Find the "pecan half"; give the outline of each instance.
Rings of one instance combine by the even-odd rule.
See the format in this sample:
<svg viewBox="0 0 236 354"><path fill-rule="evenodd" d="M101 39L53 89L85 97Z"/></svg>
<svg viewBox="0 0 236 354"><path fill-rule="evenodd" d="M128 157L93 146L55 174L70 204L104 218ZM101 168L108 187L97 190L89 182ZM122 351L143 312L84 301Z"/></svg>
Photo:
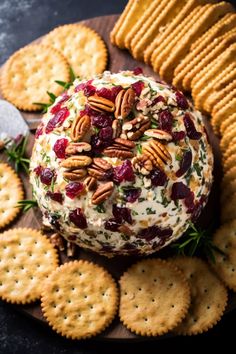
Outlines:
<svg viewBox="0 0 236 354"><path fill-rule="evenodd" d="M58 234L59 233L55 233L50 236L50 241L52 244L54 246L60 250L60 251L64 251L65 249L64 241L63 237Z"/></svg>
<svg viewBox="0 0 236 354"><path fill-rule="evenodd" d="M172 161L171 155L170 154L165 146L159 142L154 140L152 140L147 143L148 144L143 145L143 150L142 148L143 153L149 156L154 165L163 170L165 166L165 164L167 164Z"/></svg>
<svg viewBox="0 0 236 354"><path fill-rule="evenodd" d="M86 151L86 152L91 150L91 145L89 143L83 142L80 142L76 143L69 143L65 150L66 155L74 155L81 152Z"/></svg>
<svg viewBox="0 0 236 354"><path fill-rule="evenodd" d="M88 101L92 109L99 112L104 112L102 111L109 112L114 112L115 108L115 104L111 101L103 97L97 96L98 95L94 95L89 97L88 96Z"/></svg>
<svg viewBox="0 0 236 354"><path fill-rule="evenodd" d="M133 159L132 163L135 170L144 175L149 175L153 168L153 164L149 156L144 154L137 156Z"/></svg>
<svg viewBox="0 0 236 354"><path fill-rule="evenodd" d="M108 172L112 170L112 165L104 159L102 158L95 158L94 157L93 162L88 169L88 171L89 175L94 177L99 180L106 180L108 176L109 178L109 174Z"/></svg>
<svg viewBox="0 0 236 354"><path fill-rule="evenodd" d="M125 138L133 141L139 139L150 126L151 125L151 121L148 116L139 115L139 116L130 121L127 122L123 124L122 128L122 132L121 136L122 138L124 137Z"/></svg>
<svg viewBox="0 0 236 354"><path fill-rule="evenodd" d="M63 172L63 177L68 180L72 181L76 181L81 179L85 177L87 174L87 170L85 169L73 169L75 170L71 170L67 171L69 170Z"/></svg>
<svg viewBox="0 0 236 354"><path fill-rule="evenodd" d="M95 192L92 197L92 204L98 205L99 204L103 202L108 199L111 195L113 191L114 186L113 182L107 182L107 183L99 185L99 186Z"/></svg>
<svg viewBox="0 0 236 354"><path fill-rule="evenodd" d="M106 156L113 157L115 157L123 159L130 158L134 156L134 154L132 150L135 146L135 143L126 139L119 138L115 138L117 139L114 139L114 143L110 146L104 149L103 152Z"/></svg>
<svg viewBox="0 0 236 354"><path fill-rule="evenodd" d="M171 134L168 133L162 130L156 129L149 129L145 131L144 134L145 135L149 137L152 137L160 140L164 140L168 141L172 140L172 138Z"/></svg>
<svg viewBox="0 0 236 354"><path fill-rule="evenodd" d="M91 176L89 176L84 180L84 184L87 190L87 191L91 191L95 189L96 189L97 185L97 179Z"/></svg>
<svg viewBox="0 0 236 354"><path fill-rule="evenodd" d="M134 231L133 231L126 225L123 225L119 226L118 230L123 234L127 236L131 236L134 235Z"/></svg>
<svg viewBox="0 0 236 354"><path fill-rule="evenodd" d="M92 159L89 157L85 155L82 155L78 156L71 156L64 160L60 162L61 167L67 168L70 169L74 169L87 166L91 164L92 163Z"/></svg>
<svg viewBox="0 0 236 354"><path fill-rule="evenodd" d="M124 119L128 116L132 109L135 101L135 91L131 88L127 89L129 90L121 90L116 97L115 104L116 109L114 114L116 118L122 117L120 118Z"/></svg>
<svg viewBox="0 0 236 354"><path fill-rule="evenodd" d="M91 126L91 120L89 116L87 115L85 115L81 117L79 115L73 122L71 128L70 136L73 141L77 141L83 138L89 130Z"/></svg>
<svg viewBox="0 0 236 354"><path fill-rule="evenodd" d="M120 120L116 119L114 121L113 119L112 126L113 133L112 138L114 139L119 137L121 133L122 129L121 123Z"/></svg>

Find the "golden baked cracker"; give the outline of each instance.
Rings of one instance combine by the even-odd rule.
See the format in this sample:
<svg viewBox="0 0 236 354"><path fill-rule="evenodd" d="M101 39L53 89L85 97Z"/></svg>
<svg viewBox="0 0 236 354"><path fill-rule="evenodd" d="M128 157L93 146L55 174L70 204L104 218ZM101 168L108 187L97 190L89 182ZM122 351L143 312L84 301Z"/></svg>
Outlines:
<svg viewBox="0 0 236 354"><path fill-rule="evenodd" d="M235 42L236 38L236 30L234 30L231 34L231 32L224 35L216 39L203 51L196 58L195 63L190 71L185 70L184 69L185 73L182 72L183 81L183 87L186 91L191 89L191 83L193 79L198 73L199 72L210 63L219 55L226 50L229 46Z"/></svg>
<svg viewBox="0 0 236 354"><path fill-rule="evenodd" d="M154 70L155 72L159 72L159 70L162 64L169 55L170 54L172 50L183 37L185 34L194 24L197 21L210 5L207 5L203 6L199 6L193 9L183 21L168 35L156 49L153 53L151 58L151 62Z"/></svg>
<svg viewBox="0 0 236 354"><path fill-rule="evenodd" d="M116 45L120 48L124 48L125 46L125 39L127 35L139 19L142 14L149 8L153 0L142 0L136 1L137 0L133 1L131 5L127 11L125 16L120 23L120 26L117 32L115 37L115 41Z"/></svg>
<svg viewBox="0 0 236 354"><path fill-rule="evenodd" d="M236 122L236 113L233 114L228 117L221 123L220 127L220 131L221 135L223 135L228 126L229 126L234 123Z"/></svg>
<svg viewBox="0 0 236 354"><path fill-rule="evenodd" d="M234 151L235 149L236 151L236 144L233 144L235 143L231 141L228 146L225 152L223 153L222 154L222 160L225 161Z"/></svg>
<svg viewBox="0 0 236 354"><path fill-rule="evenodd" d="M175 17L178 12L182 7L186 0L163 0L164 6L161 7L162 2L156 9L148 20L142 27L131 42L131 52L135 59L139 60L143 60L144 55L144 51L148 46L162 30L163 26L165 26Z"/></svg>
<svg viewBox="0 0 236 354"><path fill-rule="evenodd" d="M225 34L236 27L236 14L228 13L230 14L227 14L213 25L209 30L204 33L201 37L191 44L191 50L181 62L178 66L178 71L181 72L188 64L190 65L191 63L195 58L197 56L201 53L216 39L221 36Z"/></svg>
<svg viewBox="0 0 236 354"><path fill-rule="evenodd" d="M211 121L215 131L219 132L220 126L224 120L226 118L236 112L236 96L234 96L231 100L227 99L227 103L223 106L220 105L219 110L214 113L214 116L212 112L212 119ZM235 95L235 91L232 91L232 95ZM220 103L221 103L225 100L223 99ZM230 95L225 96L228 98ZM214 111L216 107L215 105L214 109Z"/></svg>
<svg viewBox="0 0 236 354"><path fill-rule="evenodd" d="M226 105L234 98L236 97L236 88L235 88L230 92L220 101L215 105L212 111L212 115L213 117ZM231 112L234 113L236 112Z"/></svg>
<svg viewBox="0 0 236 354"><path fill-rule="evenodd" d="M186 257L180 256L175 258L170 259L170 263L178 267L187 279L190 286L191 298L191 304L187 315L174 331L179 334L190 335L194 335L202 333L210 329L219 321L223 314L227 303L227 291L225 287L204 261L195 257Z"/></svg>
<svg viewBox="0 0 236 354"><path fill-rule="evenodd" d="M189 52L192 41L193 42L219 19L232 9L232 5L226 2L222 2L218 4L211 5L199 19L187 32L180 42L176 46L172 51L169 56L163 63L160 68L160 77L169 82L172 80L175 68L180 62L183 57Z"/></svg>
<svg viewBox="0 0 236 354"><path fill-rule="evenodd" d="M103 331L111 322L116 314L118 302L118 293L115 281L107 271L98 265L82 260L66 263L55 270L50 276L44 286L41 299L42 303L42 309L44 316L52 328L58 333L68 338L75 339L82 339L91 337Z"/></svg>
<svg viewBox="0 0 236 354"><path fill-rule="evenodd" d="M20 179L12 168L8 164L4 163L0 163L0 229L12 222L19 212L20 208L16 206L19 201L23 199L23 187L22 183Z"/></svg>
<svg viewBox="0 0 236 354"><path fill-rule="evenodd" d="M236 178L236 166L233 167L224 174L222 181L222 185L226 185L231 182L235 180Z"/></svg>
<svg viewBox="0 0 236 354"><path fill-rule="evenodd" d="M215 257L216 263L211 265L218 275L227 286L234 291L236 291L236 231L236 220L233 221L222 226L217 230L213 237L213 244L221 250L223 251L223 254L215 252Z"/></svg>
<svg viewBox="0 0 236 354"><path fill-rule="evenodd" d="M202 109L203 105L203 102L211 91L217 76L229 65L234 62L234 56L236 52L236 43L230 46L226 51L221 54L209 64L198 73L194 78L191 83L192 91L192 96L194 100L195 105L197 109Z"/></svg>
<svg viewBox="0 0 236 354"><path fill-rule="evenodd" d="M213 40L219 36L220 36L235 28L236 24L236 15L233 11L233 13L229 13L227 14L221 19L217 22L207 31L198 39L191 45L191 51L197 50L199 53L207 44L208 46L211 42Z"/></svg>
<svg viewBox="0 0 236 354"><path fill-rule="evenodd" d="M236 166L236 153L233 154L226 159L223 163L223 167L225 173L226 172L232 168L232 167ZM236 137L236 133L235 131L235 135ZM236 190L235 191L236 193Z"/></svg>
<svg viewBox="0 0 236 354"><path fill-rule="evenodd" d="M125 8L115 24L115 25L111 32L110 33L110 40L113 45L117 45L116 40L116 36L120 28L124 22L124 21L128 14L131 9L131 7L135 4L135 0L129 0Z"/></svg>
<svg viewBox="0 0 236 354"><path fill-rule="evenodd" d="M221 223L224 224L231 221L232 220L236 219L236 193L234 192L233 194L229 195L226 201L223 200L221 210Z"/></svg>
<svg viewBox="0 0 236 354"><path fill-rule="evenodd" d="M3 232L0 236L0 297L8 302L25 304L36 300L40 298L42 290L44 286L44 282L49 275L58 265L58 257L56 251L48 239L38 231L36 230L25 228L16 228Z"/></svg>
<svg viewBox="0 0 236 354"><path fill-rule="evenodd" d="M214 89L212 93L207 97L203 104L203 108L206 112L211 113L215 105L217 105L218 102L222 101L224 97L230 93L230 92L236 88L236 69L235 69L232 74L231 76L230 74L231 79L230 83L223 88L217 91Z"/></svg>
<svg viewBox="0 0 236 354"><path fill-rule="evenodd" d="M196 6L205 4L210 1L198 0L189 0L185 2L183 6L170 23L164 29L162 33L153 40L147 48L144 53L144 59L145 63L150 64L151 64L151 58L152 54L156 48L160 45L165 38L169 36L172 32L185 18Z"/></svg>
<svg viewBox="0 0 236 354"><path fill-rule="evenodd" d="M236 193L236 179L235 179L226 184L224 183L222 183L221 190L221 207L224 208L224 206L228 204L229 197ZM228 170L224 172L227 173ZM234 157L235 159L235 156Z"/></svg>
<svg viewBox="0 0 236 354"><path fill-rule="evenodd" d="M227 148L228 147L230 142L233 141L234 137L236 138L236 123L232 124L234 125L229 126L222 138L220 142L220 147L222 152L224 152Z"/></svg>
<svg viewBox="0 0 236 354"><path fill-rule="evenodd" d="M1 91L4 98L12 103L19 109L32 111L41 110L40 106L34 104L34 102L38 102L49 103L49 98L47 91L54 93L57 97L63 90L62 87L55 83L55 80L59 80L67 82L70 80L70 70L67 62L61 53L51 47L40 44L35 45L30 45L23 48L14 53L8 60L2 69L1 80Z"/></svg>
<svg viewBox="0 0 236 354"><path fill-rule="evenodd" d="M172 265L161 259L146 259L140 261L136 264L132 265L122 276L119 281L121 291L119 315L122 322L127 328L139 335L153 336L163 334L172 329L183 319L187 312L190 301L190 294L188 285L182 274Z"/></svg>
<svg viewBox="0 0 236 354"><path fill-rule="evenodd" d="M97 33L92 29L86 26L79 24L70 24L57 27L46 35L43 39L42 43L49 45L61 52L67 60L76 76L85 77L90 77L101 73L105 70L107 63L107 50L104 42L98 33Z"/></svg>
<svg viewBox="0 0 236 354"><path fill-rule="evenodd" d="M154 0L149 3L147 8L141 13L139 18L137 18L136 22L130 30L126 34L124 41L124 47L131 50L131 43L139 31L142 31L143 26L146 27L148 23L149 24L148 26L152 23L156 16L166 5L166 1L160 0Z"/></svg>

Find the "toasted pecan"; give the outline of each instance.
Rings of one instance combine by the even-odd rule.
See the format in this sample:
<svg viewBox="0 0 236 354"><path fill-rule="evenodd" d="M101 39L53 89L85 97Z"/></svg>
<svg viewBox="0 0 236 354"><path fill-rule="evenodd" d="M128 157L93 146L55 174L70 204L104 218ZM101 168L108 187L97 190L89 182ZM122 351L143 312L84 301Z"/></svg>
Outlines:
<svg viewBox="0 0 236 354"><path fill-rule="evenodd" d="M92 198L92 204L98 205L99 204L100 204L106 200L110 197L113 191L114 186L113 182L107 182L107 183L99 185L97 189L93 195Z"/></svg>
<svg viewBox="0 0 236 354"><path fill-rule="evenodd" d="M73 141L77 141L83 138L89 130L91 126L91 118L87 115L85 115L81 117L79 115L73 122L71 128L70 136Z"/></svg>
<svg viewBox="0 0 236 354"><path fill-rule="evenodd" d="M89 97L88 96L88 100L89 104L93 110L101 112L105 111L106 112L114 112L115 108L115 104L111 101L103 97L97 96L98 95L94 95Z"/></svg>

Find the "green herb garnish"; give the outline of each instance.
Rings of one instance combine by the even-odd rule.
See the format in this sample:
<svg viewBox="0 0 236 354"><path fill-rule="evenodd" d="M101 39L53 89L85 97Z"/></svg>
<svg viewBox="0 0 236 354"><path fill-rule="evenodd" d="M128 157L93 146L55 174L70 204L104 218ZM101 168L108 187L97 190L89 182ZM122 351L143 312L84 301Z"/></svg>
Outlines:
<svg viewBox="0 0 236 354"><path fill-rule="evenodd" d="M21 207L23 212L27 212L30 209L34 207L38 207L38 204L36 200L22 200L17 203L16 207Z"/></svg>
<svg viewBox="0 0 236 354"><path fill-rule="evenodd" d="M137 150L139 154L142 154L142 145L141 144L137 144Z"/></svg>
<svg viewBox="0 0 236 354"><path fill-rule="evenodd" d="M29 159L25 157L25 152L27 144L28 138L28 136L26 136L20 135L18 138L12 141L9 147L6 147L10 144L5 145L4 151L8 158L8 161L14 164L14 167L17 173L18 171L22 169L27 173L29 172L29 165L30 161Z"/></svg>
<svg viewBox="0 0 236 354"><path fill-rule="evenodd" d="M103 203L102 203L98 205L93 209L95 210L99 213L105 213L106 211L106 210Z"/></svg>
<svg viewBox="0 0 236 354"><path fill-rule="evenodd" d="M156 214L156 210L154 210L150 207L148 207L147 209L146 207L146 212L148 215L152 214Z"/></svg>

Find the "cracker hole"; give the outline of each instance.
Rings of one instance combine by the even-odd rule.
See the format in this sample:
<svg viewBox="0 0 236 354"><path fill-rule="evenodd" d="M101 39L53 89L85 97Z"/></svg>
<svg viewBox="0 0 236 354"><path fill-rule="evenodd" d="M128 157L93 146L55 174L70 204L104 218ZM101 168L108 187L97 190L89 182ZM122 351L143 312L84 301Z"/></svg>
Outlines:
<svg viewBox="0 0 236 354"><path fill-rule="evenodd" d="M146 270L142 269L142 273L145 273L145 271Z"/></svg>
<svg viewBox="0 0 236 354"><path fill-rule="evenodd" d="M146 318L144 318L144 321L147 322L149 320Z"/></svg>
<svg viewBox="0 0 236 354"><path fill-rule="evenodd" d="M76 289L73 287L70 289L73 291Z"/></svg>
<svg viewBox="0 0 236 354"><path fill-rule="evenodd" d="M127 292L125 292L124 295L127 295Z"/></svg>
<svg viewBox="0 0 236 354"><path fill-rule="evenodd" d="M71 303L71 300L69 299L66 301L69 303Z"/></svg>
<svg viewBox="0 0 236 354"><path fill-rule="evenodd" d="M138 308L140 306L136 305L135 304L135 308Z"/></svg>
<svg viewBox="0 0 236 354"><path fill-rule="evenodd" d="M152 281L157 282L157 279L156 278Z"/></svg>
<svg viewBox="0 0 236 354"><path fill-rule="evenodd" d="M91 305L90 308L91 309L95 308Z"/></svg>
<svg viewBox="0 0 236 354"><path fill-rule="evenodd" d="M88 296L86 295L84 295L84 298L88 298Z"/></svg>
<svg viewBox="0 0 236 354"><path fill-rule="evenodd" d="M68 319L67 318L66 314L64 317L64 320Z"/></svg>
<svg viewBox="0 0 236 354"><path fill-rule="evenodd" d="M233 267L232 269L231 269L233 273L235 270Z"/></svg>
<svg viewBox="0 0 236 354"><path fill-rule="evenodd" d="M190 276L191 280L193 278L193 274L191 272Z"/></svg>
<svg viewBox="0 0 236 354"><path fill-rule="evenodd" d="M174 308L176 306L172 304L171 307Z"/></svg>
<svg viewBox="0 0 236 354"><path fill-rule="evenodd" d="M139 288L137 289L140 291L143 289Z"/></svg>
<svg viewBox="0 0 236 354"><path fill-rule="evenodd" d="M150 300L153 302L155 302L155 299Z"/></svg>
<svg viewBox="0 0 236 354"><path fill-rule="evenodd" d="M210 309L210 306L208 304L207 309Z"/></svg>
<svg viewBox="0 0 236 354"><path fill-rule="evenodd" d="M209 292L208 291L205 287L204 292L205 293Z"/></svg>

